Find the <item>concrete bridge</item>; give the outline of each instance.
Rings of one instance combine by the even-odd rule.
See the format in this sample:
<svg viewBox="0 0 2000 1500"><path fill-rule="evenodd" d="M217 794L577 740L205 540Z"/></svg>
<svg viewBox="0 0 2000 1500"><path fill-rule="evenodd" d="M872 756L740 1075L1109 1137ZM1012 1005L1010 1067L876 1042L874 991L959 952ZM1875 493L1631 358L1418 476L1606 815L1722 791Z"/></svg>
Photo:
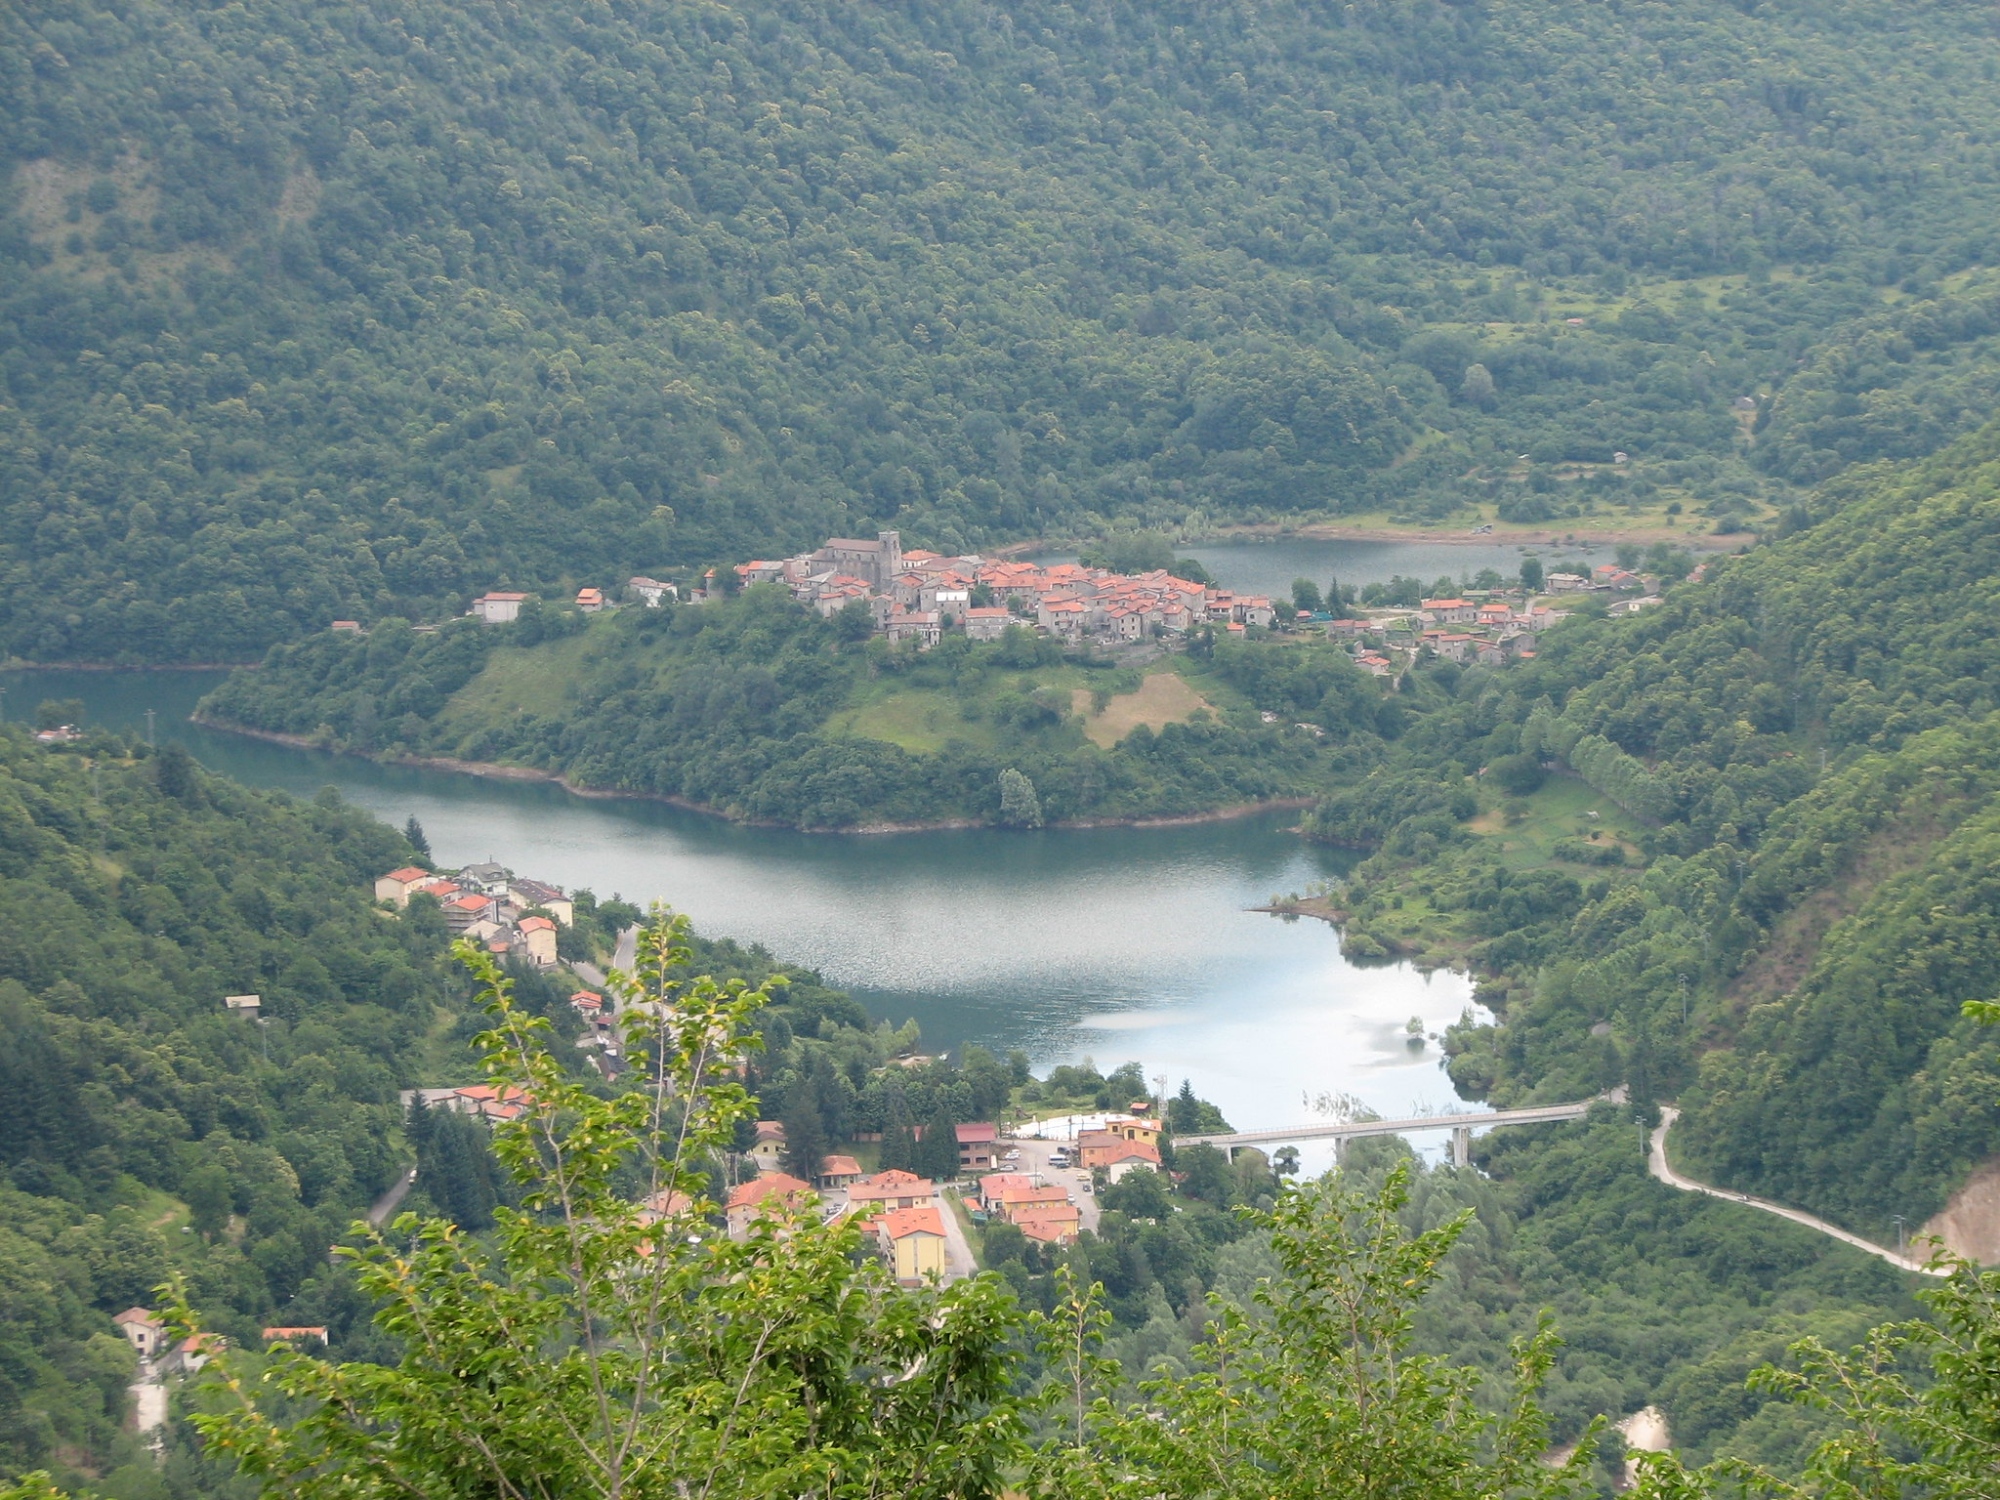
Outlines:
<svg viewBox="0 0 2000 1500"><path fill-rule="evenodd" d="M1451 1130L1451 1159L1454 1165L1469 1165L1472 1130L1514 1125L1548 1123L1583 1118L1597 1099L1582 1102L1536 1106L1477 1114L1420 1116L1406 1119L1310 1123L1292 1127L1253 1130L1222 1134L1175 1136L1174 1146L1210 1145L1222 1150L1232 1161L1236 1148L1288 1144L1309 1140L1333 1139L1338 1161L1347 1141L1361 1137Z"/></svg>

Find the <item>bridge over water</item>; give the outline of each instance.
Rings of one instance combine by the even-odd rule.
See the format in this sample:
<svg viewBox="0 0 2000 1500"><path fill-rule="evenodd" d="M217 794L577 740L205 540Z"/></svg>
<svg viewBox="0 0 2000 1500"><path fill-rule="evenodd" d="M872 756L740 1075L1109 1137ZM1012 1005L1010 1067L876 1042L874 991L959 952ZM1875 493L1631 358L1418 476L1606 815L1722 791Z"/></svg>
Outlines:
<svg viewBox="0 0 2000 1500"><path fill-rule="evenodd" d="M1392 1120L1319 1121L1296 1126L1204 1135L1175 1136L1175 1147L1208 1144L1224 1151L1232 1160L1236 1148L1297 1143L1302 1141L1332 1139L1339 1159L1347 1141L1363 1137L1447 1130L1451 1132L1451 1160L1456 1165L1469 1165L1472 1131L1503 1126L1548 1123L1583 1118L1598 1098L1574 1103L1553 1104L1475 1114L1431 1115Z"/></svg>

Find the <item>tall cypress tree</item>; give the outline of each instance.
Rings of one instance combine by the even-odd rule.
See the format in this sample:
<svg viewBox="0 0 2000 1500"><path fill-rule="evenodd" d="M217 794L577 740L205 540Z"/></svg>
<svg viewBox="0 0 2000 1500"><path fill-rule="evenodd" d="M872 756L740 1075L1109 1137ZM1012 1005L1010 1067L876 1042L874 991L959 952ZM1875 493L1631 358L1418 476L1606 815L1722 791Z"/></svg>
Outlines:
<svg viewBox="0 0 2000 1500"><path fill-rule="evenodd" d="M926 1126L920 1152L921 1175L940 1181L954 1180L958 1176L959 1156L955 1128L957 1122L948 1105L941 1103L931 1122Z"/></svg>
<svg viewBox="0 0 2000 1500"><path fill-rule="evenodd" d="M789 1097L782 1119L785 1131L785 1161L787 1169L792 1175L806 1182L815 1181L828 1148L828 1139L818 1100L818 1091L810 1074L788 1091Z"/></svg>

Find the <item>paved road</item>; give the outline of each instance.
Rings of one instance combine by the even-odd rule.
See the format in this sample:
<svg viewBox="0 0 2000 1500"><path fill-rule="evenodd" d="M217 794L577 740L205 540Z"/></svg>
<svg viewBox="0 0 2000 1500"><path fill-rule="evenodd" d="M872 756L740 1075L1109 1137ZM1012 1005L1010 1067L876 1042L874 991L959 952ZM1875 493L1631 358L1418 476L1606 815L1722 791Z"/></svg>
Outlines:
<svg viewBox="0 0 2000 1500"><path fill-rule="evenodd" d="M946 1238L946 1266L944 1281L950 1283L977 1275L978 1263L961 1221L952 1201L956 1196L955 1192L947 1190L940 1194L938 1206Z"/></svg>
<svg viewBox="0 0 2000 1500"><path fill-rule="evenodd" d="M1733 1191L1720 1189L1681 1175L1670 1166L1666 1153L1666 1135L1680 1112L1676 1108L1666 1107L1661 1110L1661 1122L1650 1137L1649 1170L1654 1178L1676 1188L1750 1206L1823 1233L1908 1271L1935 1276L1948 1274L1925 1265L1908 1256L1877 1244L1800 1210Z"/></svg>
<svg viewBox="0 0 2000 1500"><path fill-rule="evenodd" d="M412 1187L417 1174L417 1168L413 1166L405 1171L391 1188L378 1198L368 1211L367 1219L370 1224L378 1228L389 1220Z"/></svg>
<svg viewBox="0 0 2000 1500"><path fill-rule="evenodd" d="M141 1360L139 1381L129 1388L133 1400L135 1429L142 1438L148 1438L148 1444L157 1455L161 1450L168 1411L168 1399L166 1387L154 1361Z"/></svg>
<svg viewBox="0 0 2000 1500"><path fill-rule="evenodd" d="M1052 1166L1049 1159L1055 1147L1064 1143L1059 1140L1044 1141L1031 1138L1013 1138L1001 1141L1003 1150L1018 1150L1021 1154L1020 1162L1001 1166L997 1170L1041 1174L1045 1183L1063 1186L1069 1190L1070 1198L1080 1209L1082 1229L1095 1233L1099 1225L1100 1211L1095 1194L1087 1191L1091 1174L1079 1169L1059 1169Z"/></svg>
<svg viewBox="0 0 2000 1500"><path fill-rule="evenodd" d="M639 929L636 925L626 929L620 934L610 965L629 974L636 961L636 937ZM578 977L601 992L606 986L605 972L594 965L584 961L572 961L567 965Z"/></svg>

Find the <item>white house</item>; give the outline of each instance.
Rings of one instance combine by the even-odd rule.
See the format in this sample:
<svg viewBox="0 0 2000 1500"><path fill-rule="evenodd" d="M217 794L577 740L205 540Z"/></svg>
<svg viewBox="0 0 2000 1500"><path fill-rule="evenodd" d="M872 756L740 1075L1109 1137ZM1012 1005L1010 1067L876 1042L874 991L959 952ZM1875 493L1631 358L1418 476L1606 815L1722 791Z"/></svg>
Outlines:
<svg viewBox="0 0 2000 1500"><path fill-rule="evenodd" d="M515 592L491 591L471 601L468 614L476 617L486 624L510 623L517 619L522 605L528 597L525 593Z"/></svg>

